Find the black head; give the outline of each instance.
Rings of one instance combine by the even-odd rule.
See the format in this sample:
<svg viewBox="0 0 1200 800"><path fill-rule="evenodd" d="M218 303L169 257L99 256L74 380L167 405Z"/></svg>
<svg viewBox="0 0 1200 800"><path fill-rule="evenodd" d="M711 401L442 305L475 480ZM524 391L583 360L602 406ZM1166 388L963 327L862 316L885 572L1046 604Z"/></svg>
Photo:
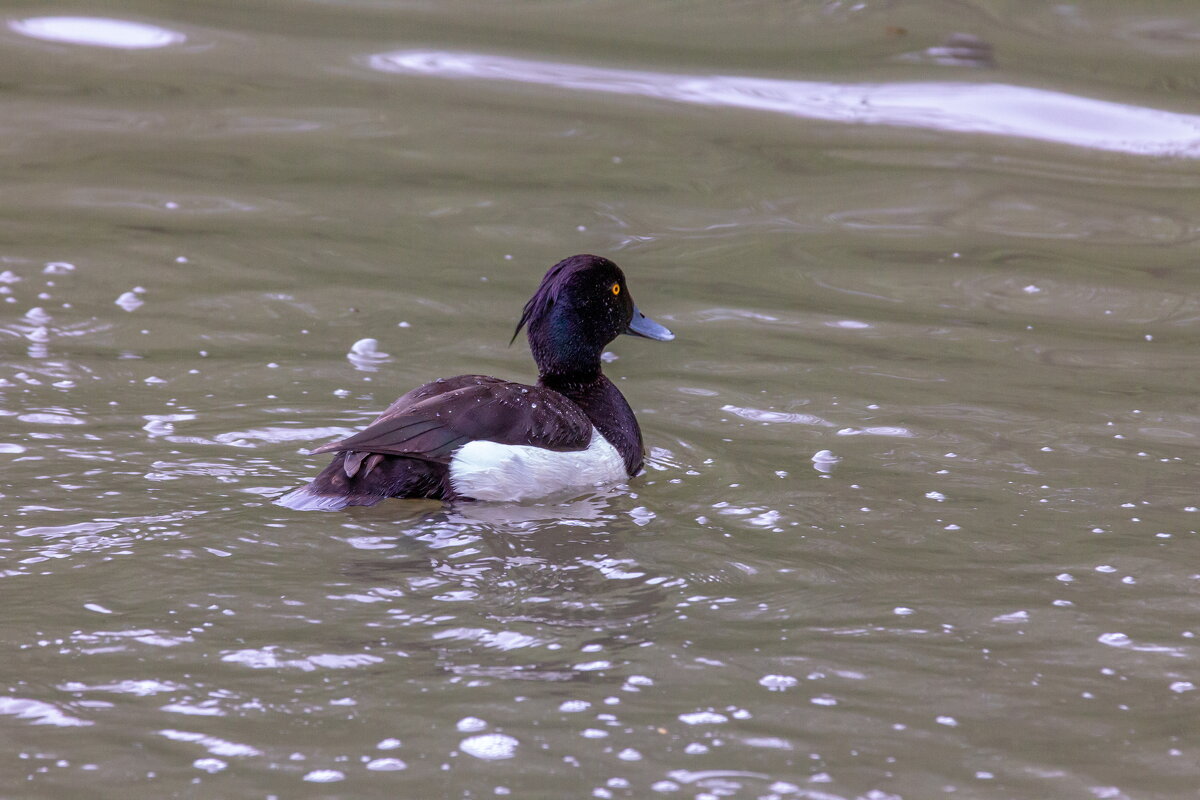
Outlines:
<svg viewBox="0 0 1200 800"><path fill-rule="evenodd" d="M614 262L599 256L582 254L567 258L550 268L533 296L527 303L513 336L514 341L522 327L528 325L528 337L532 353L542 375L585 376L599 372L601 354L605 346L623 333L666 341L675 338L669 330L641 314L629 293L624 275Z"/></svg>

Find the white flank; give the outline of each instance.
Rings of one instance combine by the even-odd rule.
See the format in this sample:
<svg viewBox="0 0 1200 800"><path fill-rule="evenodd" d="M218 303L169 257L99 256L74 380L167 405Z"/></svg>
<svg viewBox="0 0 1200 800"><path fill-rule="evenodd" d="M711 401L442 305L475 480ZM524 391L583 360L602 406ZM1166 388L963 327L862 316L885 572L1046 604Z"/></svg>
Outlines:
<svg viewBox="0 0 1200 800"><path fill-rule="evenodd" d="M507 445L484 441L469 442L455 453L450 464L450 480L455 491L461 495L481 500L513 501L544 496L569 488L580 488L621 481L628 479L622 456L594 427L588 448L582 451L558 452L526 445Z"/></svg>

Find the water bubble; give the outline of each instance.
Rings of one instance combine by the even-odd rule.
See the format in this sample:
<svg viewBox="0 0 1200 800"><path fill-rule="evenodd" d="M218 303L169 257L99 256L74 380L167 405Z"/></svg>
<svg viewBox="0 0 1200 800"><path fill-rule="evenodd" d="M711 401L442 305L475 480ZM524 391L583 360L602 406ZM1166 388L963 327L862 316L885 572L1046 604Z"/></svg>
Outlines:
<svg viewBox="0 0 1200 800"><path fill-rule="evenodd" d="M568 700L561 703L558 710L565 713L571 713L584 711L592 705L588 701L580 700Z"/></svg>
<svg viewBox="0 0 1200 800"><path fill-rule="evenodd" d="M328 783L339 782L345 778L344 773L338 770L330 769L319 769L311 771L304 776L303 780L307 782L320 783Z"/></svg>
<svg viewBox="0 0 1200 800"><path fill-rule="evenodd" d="M144 305L144 302L135 292L129 291L120 295L114 303L127 312L131 312Z"/></svg>
<svg viewBox="0 0 1200 800"><path fill-rule="evenodd" d="M760 678L759 684L771 691L783 691L791 688L797 685L798 679L792 676L774 674L770 674Z"/></svg>
<svg viewBox="0 0 1200 800"><path fill-rule="evenodd" d="M371 338L363 338L353 343L346 356L356 369L369 372L377 370L379 365L389 358L388 354L378 349L378 340Z"/></svg>
<svg viewBox="0 0 1200 800"><path fill-rule="evenodd" d="M815 453L811 459L815 470L825 473L828 473L832 471L834 465L840 462L841 458L835 455L829 449L824 449Z"/></svg>
<svg viewBox="0 0 1200 800"><path fill-rule="evenodd" d="M460 719L456 724L457 730L461 732L473 732L482 730L486 728L487 724L483 719L471 716Z"/></svg>

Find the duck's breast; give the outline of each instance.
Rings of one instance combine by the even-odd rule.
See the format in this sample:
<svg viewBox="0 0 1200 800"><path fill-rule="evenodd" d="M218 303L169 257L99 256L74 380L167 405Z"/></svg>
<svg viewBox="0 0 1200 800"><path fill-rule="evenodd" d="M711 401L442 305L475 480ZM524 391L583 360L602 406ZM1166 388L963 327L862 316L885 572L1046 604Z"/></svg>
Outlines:
<svg viewBox="0 0 1200 800"><path fill-rule="evenodd" d="M450 482L457 495L481 500L511 501L540 497L571 488L579 488L622 481L628 478L624 460L614 447L593 427L589 446L584 450L562 452L526 445L511 445L479 440L466 443L454 454L449 467Z"/></svg>

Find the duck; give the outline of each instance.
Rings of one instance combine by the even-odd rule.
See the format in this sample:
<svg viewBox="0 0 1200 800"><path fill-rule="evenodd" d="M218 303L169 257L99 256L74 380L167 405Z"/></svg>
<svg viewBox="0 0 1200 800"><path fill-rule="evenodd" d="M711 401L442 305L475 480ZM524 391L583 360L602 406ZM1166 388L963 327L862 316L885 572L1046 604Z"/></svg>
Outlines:
<svg viewBox="0 0 1200 800"><path fill-rule="evenodd" d="M334 453L330 462L312 481L275 500L278 504L296 510L342 510L351 506L372 506L387 498L422 498L444 501L523 501L560 492L623 482L640 473L644 463L644 443L638 422L623 394L603 373L601 354L621 333L665 342L674 339L673 332L643 314L631 297L623 271L611 259L580 253L555 263L546 273L521 314L509 345L524 329L539 376L532 386L485 375L463 375L433 380L402 395L364 429L348 437L316 447L309 454Z"/></svg>

